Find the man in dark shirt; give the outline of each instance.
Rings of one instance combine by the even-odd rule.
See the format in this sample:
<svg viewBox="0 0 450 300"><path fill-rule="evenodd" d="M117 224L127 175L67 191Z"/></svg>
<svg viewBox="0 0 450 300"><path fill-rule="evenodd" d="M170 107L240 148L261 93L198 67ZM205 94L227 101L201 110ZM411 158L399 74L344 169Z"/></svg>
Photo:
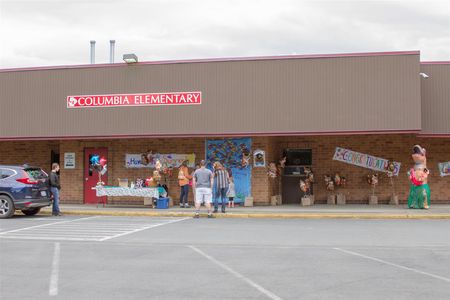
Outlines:
<svg viewBox="0 0 450 300"><path fill-rule="evenodd" d="M60 185L59 176L57 173L58 172L60 168L58 163L53 163L52 166L52 170L49 176L49 179L50 189L53 196L53 202L52 215L55 216L62 216L62 215L59 208L59 195L61 187Z"/></svg>

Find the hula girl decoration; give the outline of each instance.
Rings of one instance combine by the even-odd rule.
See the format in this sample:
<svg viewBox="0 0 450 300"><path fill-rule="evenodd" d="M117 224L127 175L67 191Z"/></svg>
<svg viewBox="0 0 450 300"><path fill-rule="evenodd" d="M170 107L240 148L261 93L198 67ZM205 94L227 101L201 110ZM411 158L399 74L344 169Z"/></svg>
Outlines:
<svg viewBox="0 0 450 300"><path fill-rule="evenodd" d="M408 200L408 207L411 208L428 209L430 204L430 189L427 180L429 173L430 173L426 165L426 149L421 147L420 145L414 145L412 152L412 158L415 164L408 172L409 179L411 183L410 186L410 190Z"/></svg>

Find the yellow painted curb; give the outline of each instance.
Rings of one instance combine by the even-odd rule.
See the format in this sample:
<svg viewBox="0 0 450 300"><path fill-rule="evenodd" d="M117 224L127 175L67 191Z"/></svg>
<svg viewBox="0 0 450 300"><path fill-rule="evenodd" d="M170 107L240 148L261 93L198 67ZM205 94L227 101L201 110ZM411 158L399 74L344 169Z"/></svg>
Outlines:
<svg viewBox="0 0 450 300"><path fill-rule="evenodd" d="M214 218L266 218L289 219L450 219L450 214L430 214L426 215L410 214L347 214L325 213L322 214L308 213L276 214L258 213L247 214L243 213L228 213L224 214L214 214ZM141 212L119 211L104 211L82 210L70 210L62 212L66 215L88 215L111 216L137 216L160 217L192 217L195 212ZM44 211L39 214L50 215L52 213ZM202 213L201 215L206 217L206 213Z"/></svg>

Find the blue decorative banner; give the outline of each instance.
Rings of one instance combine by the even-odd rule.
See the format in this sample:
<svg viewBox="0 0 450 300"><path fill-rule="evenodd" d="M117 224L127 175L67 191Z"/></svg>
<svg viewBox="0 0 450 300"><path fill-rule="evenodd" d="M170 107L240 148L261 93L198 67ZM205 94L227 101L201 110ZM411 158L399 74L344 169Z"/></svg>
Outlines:
<svg viewBox="0 0 450 300"><path fill-rule="evenodd" d="M252 138L239 138L237 139L209 140L206 141L206 157L207 167L212 170L212 164L218 160L230 173L234 180L236 194L235 203L244 203L246 197L251 196L251 165L249 161L251 157L251 150Z"/></svg>

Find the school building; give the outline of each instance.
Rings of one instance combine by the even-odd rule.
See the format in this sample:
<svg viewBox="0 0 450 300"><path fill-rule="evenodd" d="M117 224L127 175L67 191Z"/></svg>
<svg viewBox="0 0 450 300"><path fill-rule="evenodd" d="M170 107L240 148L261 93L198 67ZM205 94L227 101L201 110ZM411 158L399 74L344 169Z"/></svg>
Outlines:
<svg viewBox="0 0 450 300"><path fill-rule="evenodd" d="M252 196L256 205L270 205L271 196L282 195L282 204L297 204L302 194L298 182L305 176L303 167L308 166L314 173L313 193L316 203L326 203L328 194L323 179L324 175L338 172L346 178L346 187L340 189L350 204L366 204L373 191L366 179L368 174L379 173L379 183L374 191L381 203L388 203L393 191L398 195L401 203L405 203L410 189L406 173L413 164L410 151L416 143L427 149L431 203L450 203L450 170L443 168L450 160L450 62L421 62L419 51L396 52L258 57L83 65L0 70L0 164L27 164L39 166L49 172L52 161L61 163L61 203L97 203L94 189L99 177L90 167L90 158L95 154L107 158L107 170L101 179L109 186L117 186L119 178L131 181L151 176L154 165L138 160L144 156L164 158L170 172L165 172L163 178L176 205L180 191L177 178L177 167L181 158L190 157L192 167L202 159L223 161L239 181L242 197ZM350 160L346 162L333 159L337 147L370 157L396 162L400 166L393 186L384 171L364 167L362 161ZM107 204L144 204L141 197L108 197ZM273 178L267 174L270 162L278 163L283 156L287 156L286 166ZM189 199L192 204L192 190Z"/></svg>

